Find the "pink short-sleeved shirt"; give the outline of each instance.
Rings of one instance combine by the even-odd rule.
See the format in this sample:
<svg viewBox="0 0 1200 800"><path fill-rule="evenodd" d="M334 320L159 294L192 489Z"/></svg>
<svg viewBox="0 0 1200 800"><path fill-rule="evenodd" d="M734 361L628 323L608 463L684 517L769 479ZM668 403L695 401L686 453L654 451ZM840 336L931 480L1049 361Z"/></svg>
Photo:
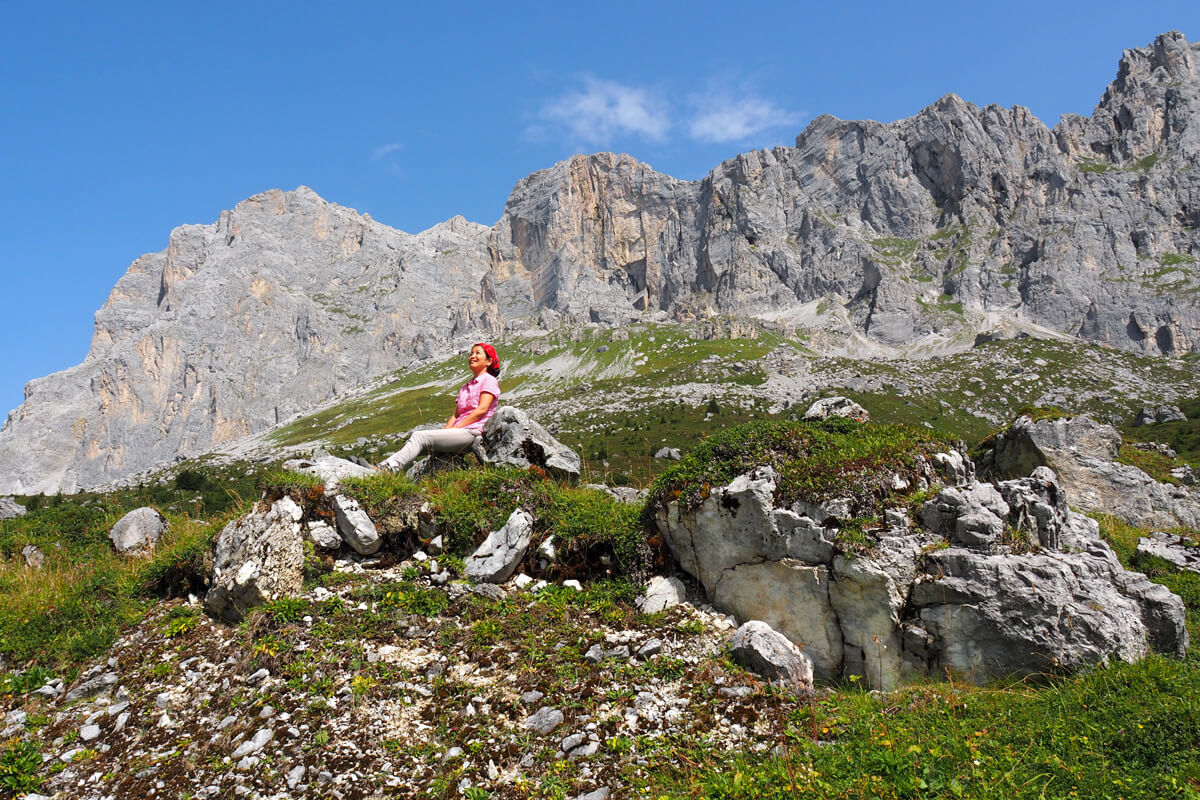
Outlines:
<svg viewBox="0 0 1200 800"><path fill-rule="evenodd" d="M482 394L487 393L493 395L493 400L484 417L469 425L462 427L475 432L481 432L485 424L495 413L501 392L497 379L487 372L483 372L464 385L458 392L456 403L456 417L460 417L477 408Z"/></svg>

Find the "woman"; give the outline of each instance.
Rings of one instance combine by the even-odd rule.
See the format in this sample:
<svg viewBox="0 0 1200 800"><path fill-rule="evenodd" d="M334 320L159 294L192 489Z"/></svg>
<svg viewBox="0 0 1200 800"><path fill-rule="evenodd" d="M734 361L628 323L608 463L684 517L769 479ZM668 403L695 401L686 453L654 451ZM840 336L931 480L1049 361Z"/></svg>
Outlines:
<svg viewBox="0 0 1200 800"><path fill-rule="evenodd" d="M426 430L414 432L404 447L380 463L381 468L399 472L406 470L412 462L422 455L430 453L456 453L470 450L476 438L482 431L485 424L495 412L500 393L497 377L500 371L499 359L493 345L478 342L471 348L467 364L475 376L458 391L455 410L441 430Z"/></svg>

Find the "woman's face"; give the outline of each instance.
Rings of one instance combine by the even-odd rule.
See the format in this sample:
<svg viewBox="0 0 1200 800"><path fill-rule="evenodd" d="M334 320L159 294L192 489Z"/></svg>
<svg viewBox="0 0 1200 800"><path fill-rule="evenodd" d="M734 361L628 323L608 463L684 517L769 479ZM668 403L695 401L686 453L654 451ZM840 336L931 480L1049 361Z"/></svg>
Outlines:
<svg viewBox="0 0 1200 800"><path fill-rule="evenodd" d="M479 375L493 363L481 346L475 344L469 352L468 363L471 370L475 375Z"/></svg>

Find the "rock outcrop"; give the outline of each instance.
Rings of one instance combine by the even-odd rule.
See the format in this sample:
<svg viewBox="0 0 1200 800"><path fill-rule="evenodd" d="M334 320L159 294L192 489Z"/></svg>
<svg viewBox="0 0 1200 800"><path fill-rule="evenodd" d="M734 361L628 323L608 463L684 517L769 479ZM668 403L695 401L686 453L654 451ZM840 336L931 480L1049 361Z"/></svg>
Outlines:
<svg viewBox="0 0 1200 800"><path fill-rule="evenodd" d="M996 437L993 446L980 459L980 473L997 478L1010 478L1027 474L1037 466L1048 466L1057 476L1060 484L1077 510L1114 514L1130 525L1145 528L1184 526L1195 528L1200 525L1200 494L1186 487L1158 482L1137 467L1116 462L1122 442L1120 435L1112 426L1095 421L1089 415L1036 421L1024 415Z"/></svg>
<svg viewBox="0 0 1200 800"><path fill-rule="evenodd" d="M838 542L837 532L792 509L774 507L776 473L765 467L713 490L697 509L687 510L675 499L657 511L656 523L682 568L697 578L717 606L744 619L761 620L794 641L812 662L817 678L827 680L852 675L865 676L872 686L888 688L905 679L941 675L947 670L973 681L1076 669L1111 659L1136 660L1152 650L1182 656L1188 645L1182 600L1142 575L1125 571L1100 536L1095 522L1070 510L1053 473L1043 467L1032 476L991 486L969 478L963 485L946 487L921 512L924 527L909 527L904 512L888 512L891 527L874 535L869 549L859 553Z"/></svg>
<svg viewBox="0 0 1200 800"><path fill-rule="evenodd" d="M250 608L278 598L299 593L303 582L303 551L300 524L303 515L300 507L288 497L283 497L265 510L257 510L238 520L231 521L218 536L214 564L213 584L205 599L205 607L209 614L232 622L239 621Z"/></svg>
<svg viewBox="0 0 1200 800"><path fill-rule="evenodd" d="M513 406L501 406L485 425L482 433L476 440L473 450L481 462L525 469L536 467L545 471L554 478L576 484L579 478L581 469L579 454L556 439L525 412Z"/></svg>
<svg viewBox="0 0 1200 800"><path fill-rule="evenodd" d="M1200 249L1200 174L1191 168L1200 155L1200 46L1168 32L1145 48L1125 51L1115 79L1090 118L1069 115L1052 131L1023 107L975 106L950 94L914 116L888 124L818 116L790 146L747 153L720 164L702 181L680 181L620 154L578 156L518 181L498 222L490 228L457 218L413 236L323 200L306 188L257 194L208 225L183 226L172 233L166 250L135 260L98 313L92 347L82 365L28 383L25 400L0 430L0 492L33 493L89 487L253 434L423 356L452 340L560 317L617 325L649 313L676 319L747 315L831 331L843 342L904 349L924 340L971 342L990 327L1035 326L1137 352L1183 354L1200 346L1200 315L1192 266Z"/></svg>

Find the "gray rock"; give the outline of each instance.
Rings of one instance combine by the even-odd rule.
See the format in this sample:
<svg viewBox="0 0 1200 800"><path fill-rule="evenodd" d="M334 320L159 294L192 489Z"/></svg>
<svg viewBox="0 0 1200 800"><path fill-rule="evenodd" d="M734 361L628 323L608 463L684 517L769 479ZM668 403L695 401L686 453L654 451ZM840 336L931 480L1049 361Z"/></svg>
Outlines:
<svg viewBox="0 0 1200 800"><path fill-rule="evenodd" d="M731 655L736 661L752 671L771 681L799 690L811 690L813 686L813 664L790 640L762 621L752 620L741 625L732 636L729 643Z"/></svg>
<svg viewBox="0 0 1200 800"><path fill-rule="evenodd" d="M129 512L118 521L110 531L109 536L117 553L130 555L137 554L148 554L169 526L167 520L155 509L148 507L142 507Z"/></svg>
<svg viewBox="0 0 1200 800"><path fill-rule="evenodd" d="M606 787L602 787L589 792L577 795L571 800L606 800L610 795L610 790Z"/></svg>
<svg viewBox="0 0 1200 800"><path fill-rule="evenodd" d="M44 565L45 559L44 553L34 545L25 545L21 551L22 556L25 566L32 569L39 569Z"/></svg>
<svg viewBox="0 0 1200 800"><path fill-rule="evenodd" d="M673 448L664 446L654 454L654 458L658 459L673 460L677 461L682 459L682 451L678 448Z"/></svg>
<svg viewBox="0 0 1200 800"><path fill-rule="evenodd" d="M870 418L869 412L857 403L845 397L836 396L815 401L805 412L802 419L813 421L825 420L831 417L845 417L861 422L868 422Z"/></svg>
<svg viewBox="0 0 1200 800"><path fill-rule="evenodd" d="M0 497L0 520L11 519L24 515L28 512L25 507L15 502L14 498L8 497Z"/></svg>
<svg viewBox="0 0 1200 800"><path fill-rule="evenodd" d="M1160 483L1133 466L1115 463L1122 442L1117 430L1084 414L1068 419L1034 421L1022 416L997 437L993 448L980 459L981 473L992 478L1022 478L1039 466L1048 466L1057 477L1058 486L1070 497L1073 506L1083 512L1111 513L1131 525L1144 528L1184 526L1200 527L1200 497L1187 488Z"/></svg>
<svg viewBox="0 0 1200 800"><path fill-rule="evenodd" d="M335 528L327 522L319 520L308 522L306 526L309 540L313 542L317 549L331 551L339 549L344 542Z"/></svg>
<svg viewBox="0 0 1200 800"><path fill-rule="evenodd" d="M465 560L464 575L477 582L502 583L510 578L524 558L532 538L533 518L524 510L516 508L502 528L491 533L470 557Z"/></svg>
<svg viewBox="0 0 1200 800"><path fill-rule="evenodd" d="M264 746L272 740L274 736L274 730L270 728L262 728L254 733L252 738L241 743L234 751L231 756L232 759L240 759L246 756L254 754L262 750Z"/></svg>
<svg viewBox="0 0 1200 800"><path fill-rule="evenodd" d="M646 659L661 652L663 647L663 643L661 639L654 637L645 642L637 649L636 654L637 658L642 659Z"/></svg>
<svg viewBox="0 0 1200 800"><path fill-rule="evenodd" d="M564 715L559 709L547 706L528 716L520 724L520 728L546 736L564 722Z"/></svg>
<svg viewBox="0 0 1200 800"><path fill-rule="evenodd" d="M1151 532L1148 537L1139 538L1136 553L1138 557L1151 556L1165 560L1179 570L1200 573L1200 547L1195 540L1178 535L1162 532Z"/></svg>
<svg viewBox="0 0 1200 800"><path fill-rule="evenodd" d="M255 510L238 520L231 521L218 536L214 561L213 584L205 598L205 607L209 614L230 621L239 621L250 608L277 598L300 593L303 580L303 548L300 528L301 508L289 498L283 497L266 510Z"/></svg>
<svg viewBox="0 0 1200 800"><path fill-rule="evenodd" d="M640 598L638 604L639 610L647 614L657 613L685 602L686 598L686 588L677 577L653 576L646 587L644 598Z"/></svg>
<svg viewBox="0 0 1200 800"><path fill-rule="evenodd" d="M525 412L512 406L502 405L487 423L472 450L482 463L507 465L523 469L535 466L557 479L577 483L580 475L580 459L576 452L559 442Z"/></svg>
<svg viewBox="0 0 1200 800"><path fill-rule="evenodd" d="M282 465L284 469L312 475L320 479L326 493L331 494L336 493L340 481L348 477L364 477L374 474L374 469L348 460L324 454L312 459L294 459L286 461Z"/></svg>
<svg viewBox="0 0 1200 800"><path fill-rule="evenodd" d="M943 675L947 667L969 680L985 681L1004 676L1077 669L1114 658L1136 659L1152 650L1177 655L1185 651L1187 639L1182 600L1138 574L1124 571L1100 536L1095 522L1071 510L1054 473L1043 466L1027 477L992 486L974 481L941 490L920 515L927 530L898 529L878 537L870 553L849 557L824 548L792 510L773 508L775 475L762 468L714 489L698 510L685 512L674 501L656 512L656 523L681 567L698 579L717 607L741 617L760 620L802 647L820 680L862 674L871 686L889 688L906 679ZM1025 536L1027 553L1009 536Z"/></svg>
<svg viewBox="0 0 1200 800"><path fill-rule="evenodd" d="M336 495L333 500L337 528L343 540L361 555L372 555L378 551L382 545L382 540L373 522L356 500L342 495Z"/></svg>
<svg viewBox="0 0 1200 800"><path fill-rule="evenodd" d="M94 724L89 724L82 727L79 732L79 737L82 742L89 742L95 740L101 735L101 730L99 726Z"/></svg>
<svg viewBox="0 0 1200 800"><path fill-rule="evenodd" d="M531 690L521 694L521 703L527 706L532 706L541 700L544 696L544 694L536 690Z"/></svg>
<svg viewBox="0 0 1200 800"><path fill-rule="evenodd" d="M108 672L84 681L68 691L64 699L68 703L88 698L109 690L119 682L119 675L114 672Z"/></svg>

